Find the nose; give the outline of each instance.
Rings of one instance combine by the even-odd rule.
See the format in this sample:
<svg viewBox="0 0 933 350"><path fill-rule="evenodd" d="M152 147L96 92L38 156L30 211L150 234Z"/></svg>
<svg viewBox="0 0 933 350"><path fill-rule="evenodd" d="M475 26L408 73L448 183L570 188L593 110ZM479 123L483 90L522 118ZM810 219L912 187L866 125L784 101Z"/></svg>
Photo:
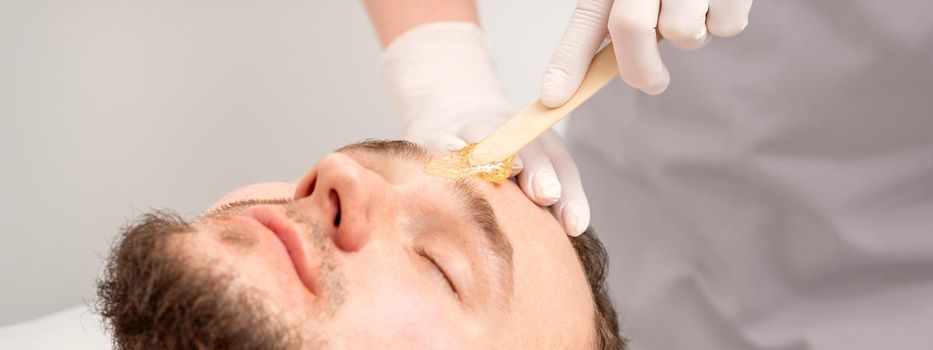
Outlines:
<svg viewBox="0 0 933 350"><path fill-rule="evenodd" d="M296 209L305 212L314 212L316 218L322 218L319 223L338 249L349 252L356 251L365 246L371 238L371 222L374 205L378 205L378 198L374 198L383 192L379 187L385 185L380 181L381 177L373 173L349 156L339 153L332 153L321 159L314 168L302 177L299 181L294 194Z"/></svg>

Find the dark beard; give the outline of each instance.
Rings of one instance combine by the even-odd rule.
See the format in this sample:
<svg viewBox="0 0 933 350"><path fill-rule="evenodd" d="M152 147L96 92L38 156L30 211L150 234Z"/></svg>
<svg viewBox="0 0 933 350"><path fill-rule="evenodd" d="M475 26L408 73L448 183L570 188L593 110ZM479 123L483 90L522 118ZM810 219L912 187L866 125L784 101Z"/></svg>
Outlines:
<svg viewBox="0 0 933 350"><path fill-rule="evenodd" d="M129 226L115 246L102 279L98 283L98 311L105 319L117 349L299 349L303 347L302 328L284 324L264 307L259 293L241 285L231 288L234 280L232 275L203 268L194 268L165 244L169 237L181 234L196 234L190 226L176 215L157 212L143 216L139 223Z"/></svg>

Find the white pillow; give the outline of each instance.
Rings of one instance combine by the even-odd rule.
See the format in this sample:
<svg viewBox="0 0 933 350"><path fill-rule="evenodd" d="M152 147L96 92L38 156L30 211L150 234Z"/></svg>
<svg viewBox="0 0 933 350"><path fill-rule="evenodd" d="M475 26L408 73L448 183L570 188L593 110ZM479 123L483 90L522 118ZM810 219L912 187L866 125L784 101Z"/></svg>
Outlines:
<svg viewBox="0 0 933 350"><path fill-rule="evenodd" d="M63 310L31 321L0 327L0 349L21 349L25 350L68 349L85 350L112 349L110 338L103 330L101 318L89 310L87 306L82 305Z"/></svg>

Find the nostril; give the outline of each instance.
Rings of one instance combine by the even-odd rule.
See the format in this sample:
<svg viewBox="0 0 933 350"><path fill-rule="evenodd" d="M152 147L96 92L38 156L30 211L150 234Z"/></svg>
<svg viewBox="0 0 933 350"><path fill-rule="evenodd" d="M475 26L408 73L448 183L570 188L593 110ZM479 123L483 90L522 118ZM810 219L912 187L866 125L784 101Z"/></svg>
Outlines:
<svg viewBox="0 0 933 350"><path fill-rule="evenodd" d="M336 209L336 213L333 222L334 227L339 227L341 220L341 208L339 196L335 190L331 190L329 193L329 198L333 204Z"/></svg>

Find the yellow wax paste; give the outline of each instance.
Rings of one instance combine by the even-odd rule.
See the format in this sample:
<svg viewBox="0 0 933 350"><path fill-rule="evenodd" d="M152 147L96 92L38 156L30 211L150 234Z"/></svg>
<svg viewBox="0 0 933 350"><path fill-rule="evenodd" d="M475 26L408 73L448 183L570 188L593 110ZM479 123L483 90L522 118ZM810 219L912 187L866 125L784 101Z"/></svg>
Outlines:
<svg viewBox="0 0 933 350"><path fill-rule="evenodd" d="M425 171L429 174L442 177L455 179L467 177L476 177L483 180L500 184L506 181L510 176L514 158L514 155L507 159L486 164L472 164L470 161L470 155L477 144L469 144L460 150L449 155L437 156L431 158L425 167Z"/></svg>

